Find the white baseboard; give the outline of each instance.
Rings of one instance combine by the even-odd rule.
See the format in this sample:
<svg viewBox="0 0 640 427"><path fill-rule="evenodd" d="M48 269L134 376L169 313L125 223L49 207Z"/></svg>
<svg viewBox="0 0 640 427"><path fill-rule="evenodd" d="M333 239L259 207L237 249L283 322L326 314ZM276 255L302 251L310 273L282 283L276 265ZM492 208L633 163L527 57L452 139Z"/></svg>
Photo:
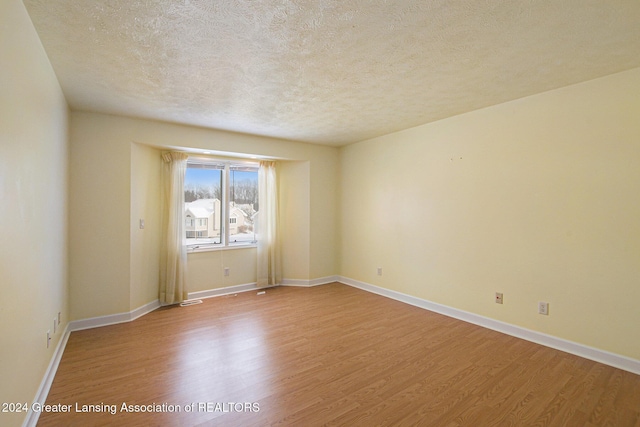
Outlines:
<svg viewBox="0 0 640 427"><path fill-rule="evenodd" d="M160 302L156 300L142 306L130 312L73 321L67 324L62 337L57 345L52 358L44 375L33 402L36 403L44 404L56 373L71 332L132 321L160 307ZM40 413L35 412L30 409L23 423L23 427L29 427L36 426Z"/></svg>
<svg viewBox="0 0 640 427"><path fill-rule="evenodd" d="M155 300L140 307L130 312L103 316L73 321L69 325L69 331L76 331L111 325L120 323L124 323L132 321L142 316L151 312L160 307L160 303L159 300Z"/></svg>
<svg viewBox="0 0 640 427"><path fill-rule="evenodd" d="M328 276L309 280L305 279L283 279L281 285L284 286L309 287L317 286L321 285L340 281L340 276L334 275L336 276Z"/></svg>
<svg viewBox="0 0 640 427"><path fill-rule="evenodd" d="M68 324L69 331L75 331L116 324L129 322L138 318L160 307L159 301L155 300L130 312L114 314L73 321ZM256 282L244 284L188 293L188 299L202 299L242 292L263 289L258 287ZM298 279L283 279L282 286L295 286L308 287L321 285L338 281L340 276L329 276L310 280Z"/></svg>
<svg viewBox="0 0 640 427"><path fill-rule="evenodd" d="M54 379L65 348L70 335L69 324L67 324L61 338L58 343L55 349L46 371L35 396L33 403L45 404L45 402ZM32 404L23 423L23 427L35 427L39 418L40 413L32 410L33 405Z"/></svg>
<svg viewBox="0 0 640 427"><path fill-rule="evenodd" d="M428 310L519 338L549 347L640 375L640 360L634 359L556 337L503 322L433 302L345 277L339 276L338 281L344 284Z"/></svg>
<svg viewBox="0 0 640 427"><path fill-rule="evenodd" d="M189 292L187 297L190 299L202 299L225 295L226 295L255 290L264 289L264 288L258 288L256 282L252 282L254 283L243 284L220 288L207 290L203 291Z"/></svg>

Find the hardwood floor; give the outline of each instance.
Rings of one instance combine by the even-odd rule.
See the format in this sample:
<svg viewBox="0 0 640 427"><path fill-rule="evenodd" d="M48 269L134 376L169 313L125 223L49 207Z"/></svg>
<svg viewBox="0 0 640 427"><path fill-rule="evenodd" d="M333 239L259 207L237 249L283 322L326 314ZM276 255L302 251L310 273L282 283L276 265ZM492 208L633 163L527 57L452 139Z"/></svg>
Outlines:
<svg viewBox="0 0 640 427"><path fill-rule="evenodd" d="M47 405L71 405L67 413L42 412L38 426L262 426L267 425L424 426L640 426L640 376L336 283L309 288L274 287L261 296L253 292L205 300L200 306L161 308L133 322L72 333L47 400ZM168 410L172 404L176 412L123 412L122 405L159 405L149 409Z"/></svg>

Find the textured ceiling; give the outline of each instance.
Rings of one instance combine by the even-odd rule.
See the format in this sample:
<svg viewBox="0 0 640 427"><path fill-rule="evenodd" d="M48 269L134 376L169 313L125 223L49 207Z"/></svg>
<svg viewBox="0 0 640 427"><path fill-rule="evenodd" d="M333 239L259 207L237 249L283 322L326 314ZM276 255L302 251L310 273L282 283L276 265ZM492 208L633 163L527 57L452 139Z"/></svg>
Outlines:
<svg viewBox="0 0 640 427"><path fill-rule="evenodd" d="M640 66L640 0L527 0L395 1L339 0L23 0L55 70L71 108L154 119L339 146L495 104Z"/></svg>

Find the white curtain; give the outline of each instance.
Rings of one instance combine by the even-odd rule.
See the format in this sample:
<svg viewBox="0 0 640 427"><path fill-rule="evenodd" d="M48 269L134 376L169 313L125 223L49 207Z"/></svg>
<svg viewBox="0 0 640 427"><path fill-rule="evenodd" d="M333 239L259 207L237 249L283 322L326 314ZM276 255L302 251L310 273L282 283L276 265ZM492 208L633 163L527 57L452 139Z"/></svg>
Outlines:
<svg viewBox="0 0 640 427"><path fill-rule="evenodd" d="M186 282L186 275L187 261L184 222L184 182L188 156L183 153L169 152L162 155L164 162L163 176L164 186L163 238L161 253L160 288L160 304L167 305L179 303L187 299Z"/></svg>
<svg viewBox="0 0 640 427"><path fill-rule="evenodd" d="M261 287L277 285L281 283L280 249L278 235L278 206L276 172L276 162L261 161L258 175L259 189L259 206L257 230L257 286Z"/></svg>

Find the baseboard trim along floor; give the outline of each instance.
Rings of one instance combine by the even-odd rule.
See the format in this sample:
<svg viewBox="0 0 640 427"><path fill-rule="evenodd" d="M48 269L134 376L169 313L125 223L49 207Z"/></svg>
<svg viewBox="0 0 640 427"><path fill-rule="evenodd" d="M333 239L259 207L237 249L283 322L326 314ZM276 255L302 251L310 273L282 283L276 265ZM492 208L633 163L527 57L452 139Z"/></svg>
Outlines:
<svg viewBox="0 0 640 427"><path fill-rule="evenodd" d="M431 311L503 333L591 360L640 375L640 360L634 359L556 337L503 322L426 300L345 277L340 276L337 281L341 283L383 296Z"/></svg>

